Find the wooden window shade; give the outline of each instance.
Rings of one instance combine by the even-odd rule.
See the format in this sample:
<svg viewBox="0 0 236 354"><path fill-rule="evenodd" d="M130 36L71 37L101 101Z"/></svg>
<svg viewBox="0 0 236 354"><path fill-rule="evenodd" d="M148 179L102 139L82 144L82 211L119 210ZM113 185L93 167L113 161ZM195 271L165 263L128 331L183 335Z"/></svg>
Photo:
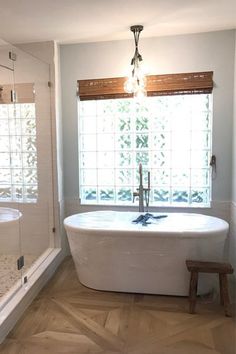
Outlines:
<svg viewBox="0 0 236 354"><path fill-rule="evenodd" d="M14 103L34 103L35 101L34 84L30 83L20 83L14 85L6 84L0 85L0 104L9 104L13 103L12 100L12 96L11 91L15 90L16 96L16 102Z"/></svg>
<svg viewBox="0 0 236 354"><path fill-rule="evenodd" d="M195 73L186 73L162 75L153 75L147 76L147 95L150 96L169 95L186 94L192 94L211 93L213 88L213 72L197 72ZM77 92L80 100L94 100L103 99L126 98L132 97L134 95L124 92L124 83L126 79L125 77L121 77L117 78L94 79L84 80L77 80L78 88Z"/></svg>

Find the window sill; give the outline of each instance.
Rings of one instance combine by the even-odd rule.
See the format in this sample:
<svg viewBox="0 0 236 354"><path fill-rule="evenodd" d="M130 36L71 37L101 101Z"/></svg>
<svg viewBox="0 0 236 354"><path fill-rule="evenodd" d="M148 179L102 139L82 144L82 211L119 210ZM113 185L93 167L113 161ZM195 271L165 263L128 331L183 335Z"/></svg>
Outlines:
<svg viewBox="0 0 236 354"><path fill-rule="evenodd" d="M144 206L144 209L161 209L159 208L166 209L172 209L170 208L177 209L210 209L212 206L210 201L210 203L198 205L194 204L190 205L188 204L183 205L185 204L179 205L181 204L175 204L149 205L149 207L148 208ZM103 207L101 208L107 207L116 208L121 208L130 209L130 208L134 209L138 209L138 205L132 204L117 204L97 203L80 203L81 206L86 207Z"/></svg>

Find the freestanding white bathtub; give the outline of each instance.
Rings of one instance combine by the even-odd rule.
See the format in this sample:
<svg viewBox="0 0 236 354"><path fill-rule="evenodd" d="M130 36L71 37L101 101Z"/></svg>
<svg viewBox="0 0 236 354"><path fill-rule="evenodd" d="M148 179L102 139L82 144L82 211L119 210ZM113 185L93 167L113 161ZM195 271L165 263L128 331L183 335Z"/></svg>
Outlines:
<svg viewBox="0 0 236 354"><path fill-rule="evenodd" d="M156 220L147 226L131 223L141 214L133 212L98 211L73 215L63 220L67 232L69 243L79 280L86 286L99 290L187 296L189 286L189 274L186 269L185 259L213 261L220 261L223 257L224 246L229 227L227 222L218 218L199 214L181 213L168 213L166 218ZM204 293L212 290L212 275L205 274L200 276L199 283L199 293ZM153 215L161 215L159 212Z"/></svg>

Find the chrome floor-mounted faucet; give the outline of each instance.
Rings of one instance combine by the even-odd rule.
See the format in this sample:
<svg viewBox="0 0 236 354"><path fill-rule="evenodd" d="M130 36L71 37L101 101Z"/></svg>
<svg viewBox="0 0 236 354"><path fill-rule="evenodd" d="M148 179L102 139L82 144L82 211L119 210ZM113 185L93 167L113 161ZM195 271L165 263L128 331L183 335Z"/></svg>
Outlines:
<svg viewBox="0 0 236 354"><path fill-rule="evenodd" d="M146 203L146 206L147 210L149 205L150 189L150 172L148 172L148 187L146 188L143 187L143 176L142 169L142 165L140 162L139 167L139 187L136 192L133 192L133 203L135 198L135 197L139 197L139 212L144 212L144 198Z"/></svg>

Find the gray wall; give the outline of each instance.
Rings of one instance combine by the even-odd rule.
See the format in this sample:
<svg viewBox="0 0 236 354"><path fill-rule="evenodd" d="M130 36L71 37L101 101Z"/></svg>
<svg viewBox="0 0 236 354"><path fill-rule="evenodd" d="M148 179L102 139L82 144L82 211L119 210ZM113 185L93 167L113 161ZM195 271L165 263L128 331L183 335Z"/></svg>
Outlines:
<svg viewBox="0 0 236 354"><path fill-rule="evenodd" d="M155 74L176 73L198 71L214 71L214 108L213 143L213 152L217 157L217 177L213 183L213 201L231 201L232 169L232 139L233 105L234 65L235 30L186 35L140 39L140 51L149 70L149 74ZM66 199L71 200L79 196L78 177L78 146L76 85L77 79L100 78L126 75L134 49L133 40L104 42L80 44L62 45L60 50L61 56L62 100L64 155L64 190Z"/></svg>
<svg viewBox="0 0 236 354"><path fill-rule="evenodd" d="M233 150L232 163L233 168L232 171L232 194L231 215L230 229L229 246L229 252L230 260L235 270L236 268L236 29L235 32L235 62L234 83L234 105L233 126L232 134L233 136L233 147L232 152ZM236 275L234 275L235 279L235 285L236 283Z"/></svg>
<svg viewBox="0 0 236 354"><path fill-rule="evenodd" d="M234 105L233 124L233 150L232 148L233 154L233 160L232 167L233 165L232 174L232 200L235 204L235 208L236 206L236 29L235 32L235 62L234 67L235 65L234 78ZM236 224L236 219L235 222Z"/></svg>

